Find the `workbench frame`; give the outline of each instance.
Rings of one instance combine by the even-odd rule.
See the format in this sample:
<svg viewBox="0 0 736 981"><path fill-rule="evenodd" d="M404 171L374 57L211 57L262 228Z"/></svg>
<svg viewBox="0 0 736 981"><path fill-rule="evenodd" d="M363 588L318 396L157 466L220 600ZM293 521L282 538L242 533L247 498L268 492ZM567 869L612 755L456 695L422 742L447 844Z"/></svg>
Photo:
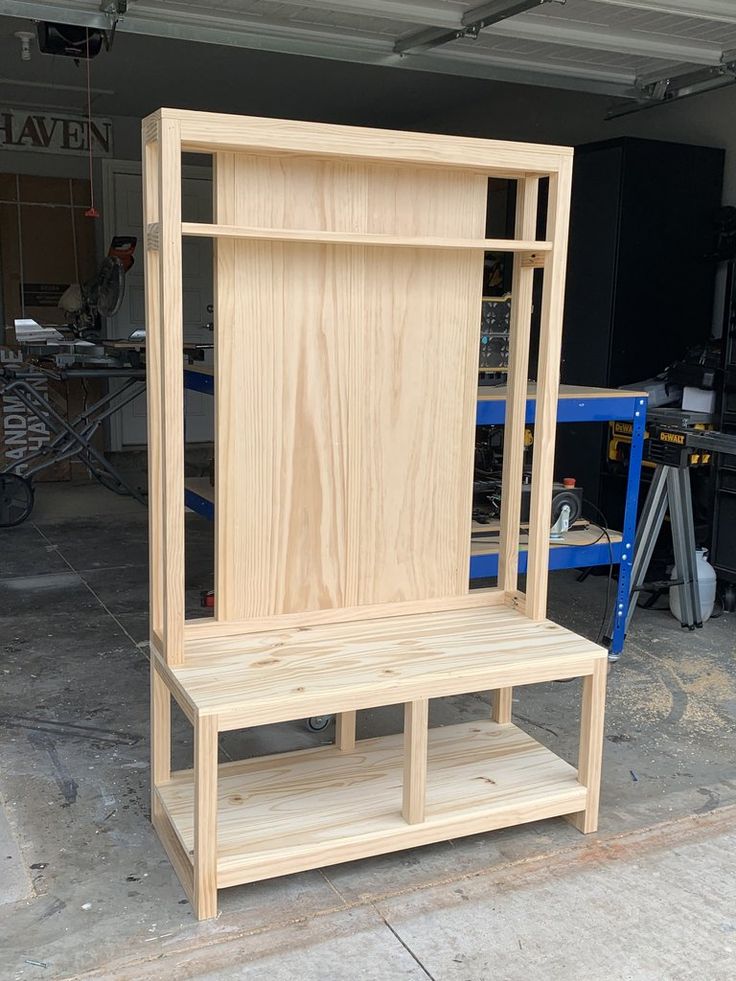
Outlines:
<svg viewBox="0 0 736 981"><path fill-rule="evenodd" d="M549 570L557 570L618 564L620 568L610 637L605 638L609 652L609 660L617 661L623 651L630 598L630 590L643 452L646 427L647 398L644 392L587 388L581 386L560 386L557 416L557 424L588 422L628 421L632 426L631 441L627 472L624 518L620 537L610 541L605 538L594 544L551 546L549 553ZM506 416L504 400L490 396L493 390L480 388L476 419L477 425L504 425ZM470 561L470 579L494 578L498 573L498 556L494 553L480 554L477 548ZM535 424L536 399L532 395L527 399L525 419L528 424ZM520 551L520 572L526 573L526 551Z"/></svg>
<svg viewBox="0 0 736 981"><path fill-rule="evenodd" d="M200 919L217 915L217 888L563 814L585 833L597 827L606 671L606 651L546 619L551 501L572 161L569 149L162 109L143 122L148 377L152 720L152 820ZM215 619L184 619L184 462L182 342L182 235L215 238L216 327L215 332ZM468 589L478 337L484 252L515 254L498 580L494 590ZM513 686L582 677L580 754L577 770L511 724ZM218 766L219 732L320 714L338 715L335 746ZM543 283L526 591L519 591L519 539L533 274L542 267ZM214 154L215 221L206 225L181 222L181 153ZM491 719L429 731L429 699L491 689ZM515 239L484 239L488 177L518 181ZM404 736L356 742L356 711L394 703L404 704ZM194 727L193 768L171 771L171 697ZM536 240L539 179L549 178L545 241Z"/></svg>

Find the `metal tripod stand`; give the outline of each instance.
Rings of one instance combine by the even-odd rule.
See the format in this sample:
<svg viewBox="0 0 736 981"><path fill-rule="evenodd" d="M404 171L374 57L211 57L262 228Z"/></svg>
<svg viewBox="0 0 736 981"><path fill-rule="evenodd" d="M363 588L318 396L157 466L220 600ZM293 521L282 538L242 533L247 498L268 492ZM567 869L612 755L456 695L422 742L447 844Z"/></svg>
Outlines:
<svg viewBox="0 0 736 981"><path fill-rule="evenodd" d="M630 590L633 597L642 589L660 531L666 514L669 508L675 562L679 577L672 585L679 590L680 606L683 627L693 628L702 626L702 614L696 572L696 552L689 470L687 464L683 466L657 465L642 512L636 536ZM633 602L629 606L626 624L627 631L637 603Z"/></svg>
<svg viewBox="0 0 736 981"><path fill-rule="evenodd" d="M690 455L694 452L736 454L736 436L718 432L692 429L667 423L666 410L650 413L649 434L649 458L658 461L639 522L635 541L626 625L627 631L636 606L636 595L642 590L657 540L665 515L669 510L675 562L679 578L667 584L679 590L681 625L690 629L702 627L702 614L696 567L696 549L689 468ZM617 660L620 655L609 655L609 660Z"/></svg>

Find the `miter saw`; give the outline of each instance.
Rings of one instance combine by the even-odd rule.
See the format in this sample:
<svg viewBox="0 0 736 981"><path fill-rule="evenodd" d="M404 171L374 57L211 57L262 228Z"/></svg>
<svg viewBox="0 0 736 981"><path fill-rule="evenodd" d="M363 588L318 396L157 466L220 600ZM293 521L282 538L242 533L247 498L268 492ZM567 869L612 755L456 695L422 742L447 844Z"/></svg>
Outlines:
<svg viewBox="0 0 736 981"><path fill-rule="evenodd" d="M68 287L57 304L64 311L68 325L75 337L86 339L98 337L101 329L101 318L114 317L122 305L125 289L125 274L133 264L137 238L130 236L115 236L106 256L94 277L87 284L74 284Z"/></svg>
<svg viewBox="0 0 736 981"><path fill-rule="evenodd" d="M99 342L103 319L113 317L121 307L125 290L125 275L133 263L137 238L130 236L115 236L109 250L94 277L86 283L71 284L61 296L57 306L64 312L66 323L61 326L45 327L32 320L15 320L16 340L27 357L53 364L58 368L89 365L104 366L120 366L120 355L109 351Z"/></svg>

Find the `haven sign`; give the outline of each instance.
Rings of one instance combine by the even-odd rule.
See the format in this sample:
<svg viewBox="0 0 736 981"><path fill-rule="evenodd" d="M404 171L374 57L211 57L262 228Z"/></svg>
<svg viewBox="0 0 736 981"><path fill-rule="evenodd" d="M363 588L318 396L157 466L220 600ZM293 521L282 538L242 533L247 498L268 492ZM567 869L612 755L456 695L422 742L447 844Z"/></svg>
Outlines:
<svg viewBox="0 0 736 981"><path fill-rule="evenodd" d="M85 155L91 151L96 156L111 156L113 151L112 142L112 123L109 119L95 118L90 121L77 116L58 113L0 108L0 148L42 152Z"/></svg>

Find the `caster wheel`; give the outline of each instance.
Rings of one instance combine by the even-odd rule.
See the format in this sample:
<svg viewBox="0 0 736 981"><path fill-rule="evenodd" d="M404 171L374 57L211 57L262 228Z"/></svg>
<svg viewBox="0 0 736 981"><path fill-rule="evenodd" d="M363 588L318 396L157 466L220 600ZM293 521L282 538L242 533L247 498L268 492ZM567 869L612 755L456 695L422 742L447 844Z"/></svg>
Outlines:
<svg viewBox="0 0 736 981"><path fill-rule="evenodd" d="M310 731L319 732L327 728L333 717L329 714L324 716L318 716L307 719L307 726Z"/></svg>
<svg viewBox="0 0 736 981"><path fill-rule="evenodd" d="M30 514L33 508L34 500L34 491L30 480L19 475L11 473L0 474L0 527L11 527L21 524Z"/></svg>

